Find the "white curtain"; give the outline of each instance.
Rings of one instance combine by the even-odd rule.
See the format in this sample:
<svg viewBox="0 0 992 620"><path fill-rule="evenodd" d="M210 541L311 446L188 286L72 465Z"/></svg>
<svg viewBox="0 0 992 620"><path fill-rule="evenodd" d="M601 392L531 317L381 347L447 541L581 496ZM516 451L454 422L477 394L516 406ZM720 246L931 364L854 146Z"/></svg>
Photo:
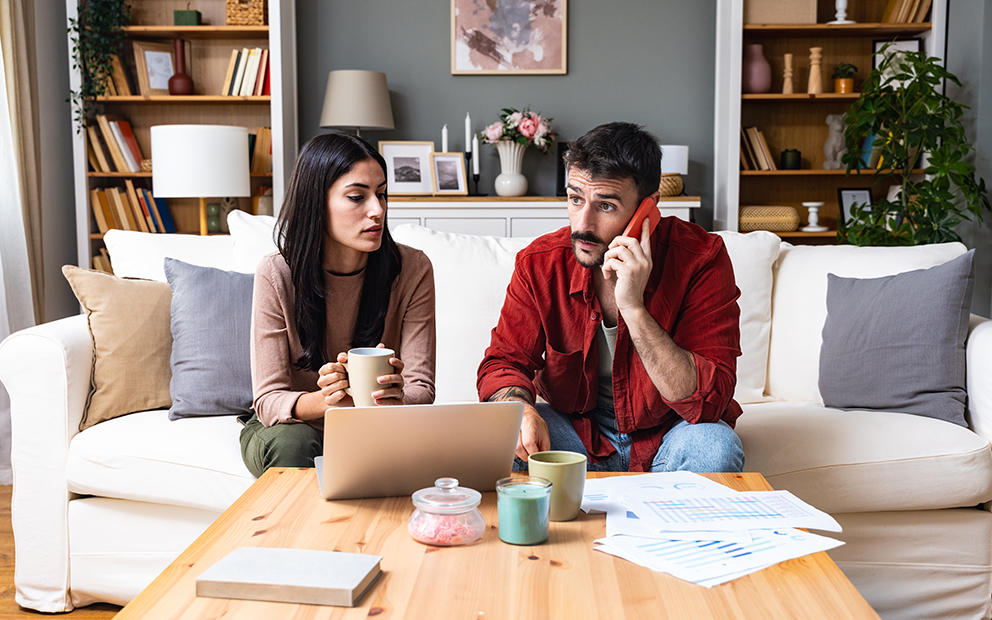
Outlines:
<svg viewBox="0 0 992 620"><path fill-rule="evenodd" d="M13 332L34 325L34 315L28 259L16 157L14 153L12 128L2 47L0 45L0 341ZM10 463L10 451L11 439L9 398L5 389L0 384L0 484L12 484L12 473Z"/></svg>

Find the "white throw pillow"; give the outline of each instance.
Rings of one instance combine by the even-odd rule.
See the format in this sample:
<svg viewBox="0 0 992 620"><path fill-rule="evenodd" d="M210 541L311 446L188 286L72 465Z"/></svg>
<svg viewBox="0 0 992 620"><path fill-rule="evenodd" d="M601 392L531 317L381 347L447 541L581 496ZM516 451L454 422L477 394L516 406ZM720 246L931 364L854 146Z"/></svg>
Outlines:
<svg viewBox="0 0 992 620"><path fill-rule="evenodd" d="M190 264L232 271L246 271L239 268L233 254L234 245L231 237L225 235L205 236L182 234L156 234L112 229L105 234L104 241L110 256L115 275L119 277L139 278L165 282L164 258L170 257Z"/></svg>
<svg viewBox="0 0 992 620"><path fill-rule="evenodd" d="M827 273L849 278L875 278L940 265L964 253L967 249L961 242L911 247L793 246L784 242L775 269L775 278L772 302L774 313L772 319L766 392L776 400L823 402L818 387L820 350L822 342L822 332L826 317Z"/></svg>
<svg viewBox="0 0 992 620"><path fill-rule="evenodd" d="M717 232L724 242L733 265L736 283L741 292L738 302L741 311L740 322L740 343L742 354L737 361L737 383L734 398L740 403L754 403L768 399L763 395L766 381L772 311L773 266L779 253L780 241L775 234L764 231L757 231L745 234L734 232Z"/></svg>
<svg viewBox="0 0 992 620"><path fill-rule="evenodd" d="M441 232L406 223L392 229L393 238L398 242L424 251L433 264L436 295L437 354L436 375L436 402L477 401L476 379L478 367L490 342L492 329L496 326L513 270L516 253L531 243L534 239L467 235Z"/></svg>
<svg viewBox="0 0 992 620"><path fill-rule="evenodd" d="M277 250L274 240L273 233L276 222L276 217L266 215L254 216L240 210L232 210L229 214L227 220L230 233L234 243L234 259L241 265L245 267L248 272L253 272L261 258Z"/></svg>

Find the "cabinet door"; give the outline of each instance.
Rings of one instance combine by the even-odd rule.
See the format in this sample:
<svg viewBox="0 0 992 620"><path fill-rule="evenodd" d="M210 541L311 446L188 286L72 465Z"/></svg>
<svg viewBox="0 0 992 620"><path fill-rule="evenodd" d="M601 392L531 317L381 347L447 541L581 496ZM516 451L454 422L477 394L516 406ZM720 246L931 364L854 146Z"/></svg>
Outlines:
<svg viewBox="0 0 992 620"><path fill-rule="evenodd" d="M427 217L425 221L425 226L438 231L462 234L497 236L506 236L507 226L505 218L457 218Z"/></svg>
<svg viewBox="0 0 992 620"><path fill-rule="evenodd" d="M568 226L569 222L568 218L529 218L515 217L510 220L510 237L536 237L559 229L564 226Z"/></svg>

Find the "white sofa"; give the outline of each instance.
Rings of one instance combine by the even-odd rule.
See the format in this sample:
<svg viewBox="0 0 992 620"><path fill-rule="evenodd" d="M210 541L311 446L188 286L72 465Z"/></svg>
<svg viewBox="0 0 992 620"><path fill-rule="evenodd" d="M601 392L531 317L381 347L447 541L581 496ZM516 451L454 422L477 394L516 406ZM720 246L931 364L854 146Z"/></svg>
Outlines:
<svg viewBox="0 0 992 620"><path fill-rule="evenodd" d="M789 490L839 519L846 544L830 554L883 618L989 618L992 601L992 514L980 505L992 498L992 321L973 316L967 348L970 430L950 423L904 414L825 409L817 387L818 357L826 309L826 273L868 278L941 264L965 251L960 243L914 248L792 247L769 233L720 233L726 241L742 293L742 347L736 396L745 408L737 427L745 448L747 471L761 471L775 488ZM125 415L79 432L78 427L89 387L92 347L85 316L75 316L19 332L0 343L0 378L11 395L14 484L12 515L16 549L16 601L24 607L56 613L98 601L126 604L253 482L239 455L239 426L233 417L168 420L165 410ZM413 226L395 227L396 240L425 250L435 266L438 329L437 402L476 400L475 371L499 312L516 253L529 240L444 234ZM162 256L249 273L259 257L271 249L271 219L233 215L230 238L112 232L106 238L118 275L162 279Z"/></svg>

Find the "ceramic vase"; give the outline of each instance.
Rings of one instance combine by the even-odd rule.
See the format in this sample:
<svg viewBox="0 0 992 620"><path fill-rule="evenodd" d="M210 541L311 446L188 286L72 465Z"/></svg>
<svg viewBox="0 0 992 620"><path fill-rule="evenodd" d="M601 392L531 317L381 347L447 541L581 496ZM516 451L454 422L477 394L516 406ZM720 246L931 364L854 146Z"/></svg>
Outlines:
<svg viewBox="0 0 992 620"><path fill-rule="evenodd" d="M175 39L174 44L176 67L176 71L172 77L168 80L168 88L170 95L193 95L193 81L190 76L186 74L185 59L185 45L183 39Z"/></svg>
<svg viewBox="0 0 992 620"><path fill-rule="evenodd" d="M763 48L761 44L748 44L745 48L745 52L742 61L742 92L747 93L768 93L771 88L771 66L763 54Z"/></svg>
<svg viewBox="0 0 992 620"><path fill-rule="evenodd" d="M500 196L522 196L526 194L528 187L527 178L521 173L523 156L527 146L508 141L500 141L496 145L500 160L501 172L496 178L494 183L496 193Z"/></svg>

